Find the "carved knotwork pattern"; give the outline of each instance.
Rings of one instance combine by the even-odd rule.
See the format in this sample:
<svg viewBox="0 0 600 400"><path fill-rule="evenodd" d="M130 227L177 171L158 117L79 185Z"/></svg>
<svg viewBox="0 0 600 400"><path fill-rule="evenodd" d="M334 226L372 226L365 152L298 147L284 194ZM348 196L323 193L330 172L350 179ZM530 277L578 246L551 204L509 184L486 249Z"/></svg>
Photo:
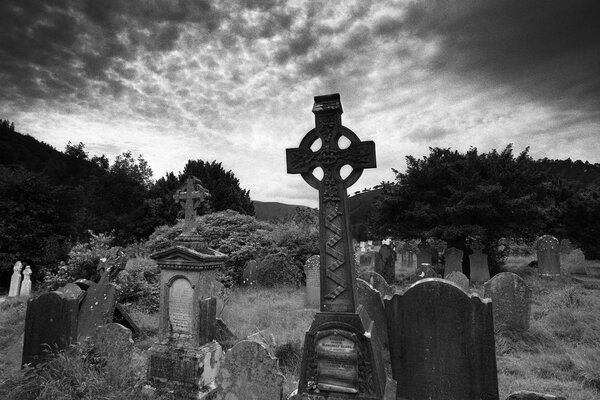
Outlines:
<svg viewBox="0 0 600 400"><path fill-rule="evenodd" d="M318 133L323 143L323 148L328 148L330 145L333 136L336 130L337 125L335 116L323 116L318 119L317 123L317 127Z"/></svg>
<svg viewBox="0 0 600 400"><path fill-rule="evenodd" d="M344 253L337 249L342 239L342 234L341 219L342 215L337 204L327 205L327 210L325 227L332 233L326 243L326 252L328 256L326 259L327 264L326 275L329 280L333 281L336 285L330 292L325 295L325 299L329 300L333 300L346 290L347 283L345 277L338 274L335 271L345 264Z"/></svg>

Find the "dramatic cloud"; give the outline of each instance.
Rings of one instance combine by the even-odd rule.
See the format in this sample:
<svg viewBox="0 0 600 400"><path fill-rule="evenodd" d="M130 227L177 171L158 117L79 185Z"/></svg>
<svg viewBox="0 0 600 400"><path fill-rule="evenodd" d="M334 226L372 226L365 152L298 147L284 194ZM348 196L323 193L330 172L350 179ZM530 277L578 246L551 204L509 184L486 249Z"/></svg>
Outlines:
<svg viewBox="0 0 600 400"><path fill-rule="evenodd" d="M316 205L316 193L297 176L286 175L284 148L297 146L303 135L313 127L312 99L315 95L340 92L345 112L343 122L365 140L376 141L379 169L366 171L357 185L372 186L394 177L390 168L403 169L405 155L425 156L429 146L453 147L463 151L474 145L483 151L513 143L517 152L529 145L534 156L600 161L596 148L600 142L600 49L599 6L593 1L514 0L350 1L340 3L303 1L259 0L236 1L158 0L131 1L109 0L62 0L50 2L12 0L0 2L0 86L0 114L16 123L17 128L62 149L67 142L84 142L91 155L105 153L112 158L126 150L144 154L158 177L169 171L180 171L188 159L219 160L236 174L255 199Z"/></svg>

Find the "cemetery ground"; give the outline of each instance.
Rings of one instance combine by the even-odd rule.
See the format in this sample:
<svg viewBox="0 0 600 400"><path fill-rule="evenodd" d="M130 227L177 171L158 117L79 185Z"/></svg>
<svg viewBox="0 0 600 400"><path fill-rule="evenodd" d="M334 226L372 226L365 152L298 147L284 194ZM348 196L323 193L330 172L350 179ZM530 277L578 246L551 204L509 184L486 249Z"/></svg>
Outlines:
<svg viewBox="0 0 600 400"><path fill-rule="evenodd" d="M497 331L495 336L500 400L517 390L529 390L563 396L569 400L600 399L600 286L578 282L564 276L555 280L540 278L532 268L523 266L510 269L522 275L534 292L530 328L526 332ZM146 384L147 352L158 332L158 314L135 304L125 305L143 332L135 341L132 351L114 348L118 343L111 345L111 349L94 347L89 343L81 343L60 354L35 374L28 370L20 370L26 302L18 298L12 298L0 303L0 399L141 399L148 398L144 388ZM289 393L297 387L303 337L317 310L304 308L304 287L279 286L274 288L244 287L227 290L219 299L218 313L239 340L250 336L265 343L278 360L285 377L284 394ZM159 391L152 395L157 399L185 398L185 392L172 393ZM393 286L398 293L407 289L408 283ZM518 258L506 263L515 266Z"/></svg>

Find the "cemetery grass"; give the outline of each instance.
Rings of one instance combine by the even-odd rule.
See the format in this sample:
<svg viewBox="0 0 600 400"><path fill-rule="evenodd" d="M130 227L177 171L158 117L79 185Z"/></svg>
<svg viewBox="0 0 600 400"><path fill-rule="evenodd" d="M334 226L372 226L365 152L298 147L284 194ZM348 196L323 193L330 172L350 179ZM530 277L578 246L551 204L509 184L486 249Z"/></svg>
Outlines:
<svg viewBox="0 0 600 400"><path fill-rule="evenodd" d="M560 281L546 281L529 274L525 279L533 290L533 300L531 326L527 332L496 332L496 341L500 400L517 390L531 390L565 396L570 400L586 400L600 397L600 289L571 282L568 277ZM143 399L142 388L146 383L147 350L156 338L158 323L158 314L132 310L132 316L144 333L136 341L131 359L108 360L97 354L92 358L88 344L77 345L62 354L35 375L18 370L25 313L25 302L11 300L0 304L0 399L99 399ZM297 387L303 339L317 309L304 309L304 288L289 287L261 288L234 288L225 297L220 299L219 315L239 339L252 335L265 343L272 353L280 358L279 364L285 374L284 395ZM186 398L186 394L158 392L154 399ZM18 360L11 360L14 356L16 347Z"/></svg>

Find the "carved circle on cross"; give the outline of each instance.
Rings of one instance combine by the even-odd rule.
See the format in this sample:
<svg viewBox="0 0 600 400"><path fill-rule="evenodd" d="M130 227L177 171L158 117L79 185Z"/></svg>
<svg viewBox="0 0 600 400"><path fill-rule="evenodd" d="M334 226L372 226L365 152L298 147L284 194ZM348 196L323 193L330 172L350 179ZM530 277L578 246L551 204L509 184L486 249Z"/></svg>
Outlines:
<svg viewBox="0 0 600 400"><path fill-rule="evenodd" d="M352 131L344 126L340 126L339 132L334 135L333 140L327 141L319 136L317 129L312 129L305 135L298 148L303 149L311 154L310 160L315 167L311 171L301 173L302 178L311 186L318 190L321 182L314 174L314 170L318 167L323 168L324 177L328 175L333 177L338 182L342 182L345 188L347 188L352 185L359 179L362 174L363 169L352 168L352 170L346 178L342 178L340 171L344 165L349 165L348 160L344 160L342 156L346 149L340 148L338 142L341 137L348 139L350 143L349 148L354 144L362 143L357 135ZM312 150L311 147L320 138L322 142L321 147L317 150Z"/></svg>

